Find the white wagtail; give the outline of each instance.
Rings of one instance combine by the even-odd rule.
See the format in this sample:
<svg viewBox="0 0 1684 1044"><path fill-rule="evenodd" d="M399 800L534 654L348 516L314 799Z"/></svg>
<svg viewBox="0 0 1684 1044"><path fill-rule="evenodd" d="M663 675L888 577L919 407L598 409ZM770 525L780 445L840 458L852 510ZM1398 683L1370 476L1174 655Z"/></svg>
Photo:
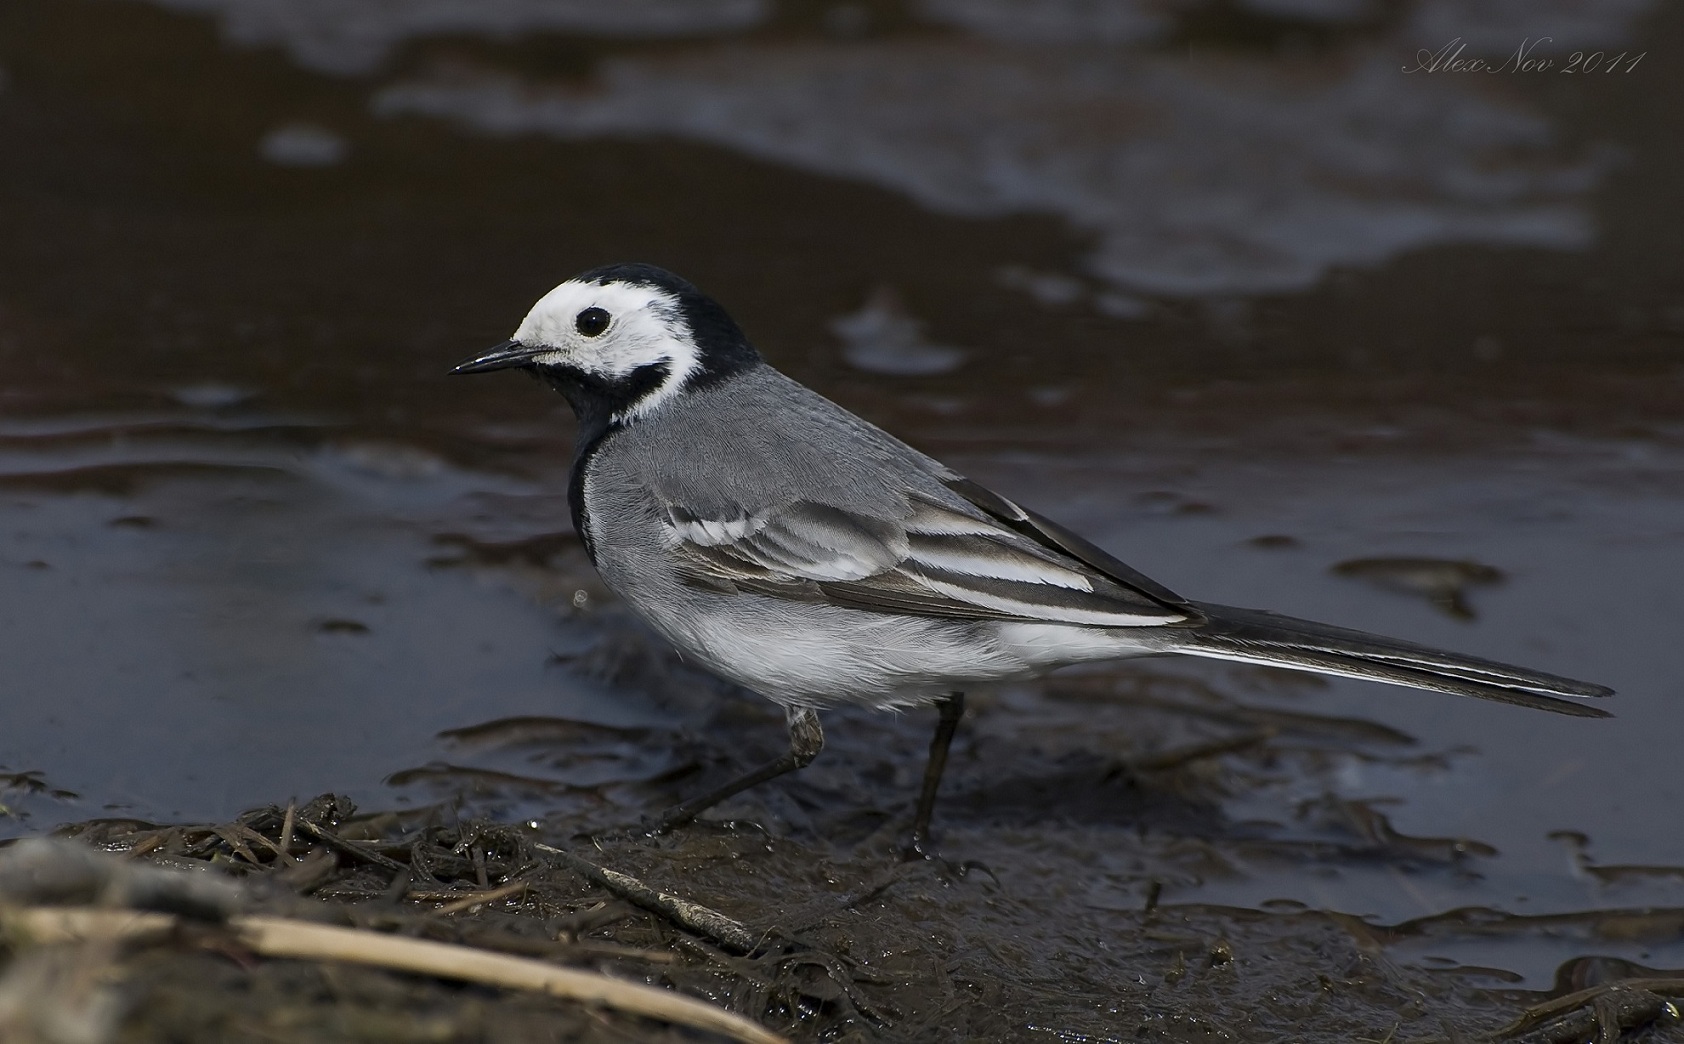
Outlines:
<svg viewBox="0 0 1684 1044"><path fill-rule="evenodd" d="M1589 717L1607 712L1556 697L1610 696L1605 687L1276 614L1187 600L1061 526L961 476L767 365L721 306L688 282L653 265L621 264L594 269L562 283L539 300L509 340L455 368L459 374L523 367L566 396L580 423L568 491L574 525L602 579L650 626L702 665L781 704L786 709L791 749L761 768L667 812L656 829L671 829L737 792L811 763L823 746L818 710L847 702L892 709L935 702L941 711L914 820L913 846L921 852L951 737L963 711L963 692L974 684L1033 676L1065 665L1150 654L1182 653L1398 684Z"/></svg>

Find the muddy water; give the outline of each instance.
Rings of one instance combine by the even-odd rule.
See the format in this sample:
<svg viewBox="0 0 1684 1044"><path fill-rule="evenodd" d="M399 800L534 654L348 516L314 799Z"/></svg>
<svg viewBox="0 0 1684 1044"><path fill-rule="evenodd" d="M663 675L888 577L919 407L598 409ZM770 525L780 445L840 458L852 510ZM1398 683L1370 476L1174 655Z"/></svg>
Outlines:
<svg viewBox="0 0 1684 1044"><path fill-rule="evenodd" d="M336 789L375 809L449 804L558 832L625 823L780 745L776 712L687 669L644 638L596 582L569 531L563 493L571 420L554 396L517 378L448 379L449 365L503 336L533 298L571 271L631 257L677 268L726 301L775 364L1193 596L1327 619L1614 685L1616 720L1592 723L1359 684L1209 664L1127 663L975 695L940 815L946 853L984 864L1044 940L1141 907L1353 914L1390 960L1483 987L1547 988L1567 961L1598 954L1653 968L1684 968L1684 870L1675 746L1684 717L1684 487L1679 486L1684 305L1678 199L1681 19L1641 4L1543 5L1526 18L1423 1L1396 14L1371 5L1130 7L898 4L456 5L368 10L290 0L263 5L15 0L0 9L0 748L10 835L97 816L218 819L251 805ZM912 793L929 715L837 714L815 768L726 809L855 869L884 852ZM1494 58L1545 34L1560 68L1575 50L1648 55L1627 72L1474 77L1405 68L1453 37ZM978 936L1010 932L979 901L949 914Z"/></svg>

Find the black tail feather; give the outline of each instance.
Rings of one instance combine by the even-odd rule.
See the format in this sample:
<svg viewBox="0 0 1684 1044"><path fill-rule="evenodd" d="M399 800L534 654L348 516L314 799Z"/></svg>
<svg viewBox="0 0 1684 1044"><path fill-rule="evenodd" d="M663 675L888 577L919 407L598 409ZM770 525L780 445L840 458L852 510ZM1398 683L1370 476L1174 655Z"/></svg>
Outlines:
<svg viewBox="0 0 1684 1044"><path fill-rule="evenodd" d="M1610 717L1608 711L1560 697L1605 697L1613 694L1609 688L1515 666L1452 653L1361 632L1267 612L1203 603L1192 603L1207 619L1186 629L1164 628L1165 633L1176 632L1174 650L1186 653L1366 679L1508 703L1582 717Z"/></svg>

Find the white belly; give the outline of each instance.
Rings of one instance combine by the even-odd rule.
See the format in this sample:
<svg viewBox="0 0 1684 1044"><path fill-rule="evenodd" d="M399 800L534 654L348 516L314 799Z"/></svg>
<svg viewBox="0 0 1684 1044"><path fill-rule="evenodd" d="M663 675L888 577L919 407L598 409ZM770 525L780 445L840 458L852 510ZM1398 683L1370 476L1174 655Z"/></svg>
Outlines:
<svg viewBox="0 0 1684 1044"><path fill-rule="evenodd" d="M890 708L921 704L980 683L1032 676L1068 664L1149 653L1138 628L1108 629L1063 625L954 620L932 617L894 616L751 595L688 599L634 606L658 632L708 668L780 704L819 707L847 702Z"/></svg>

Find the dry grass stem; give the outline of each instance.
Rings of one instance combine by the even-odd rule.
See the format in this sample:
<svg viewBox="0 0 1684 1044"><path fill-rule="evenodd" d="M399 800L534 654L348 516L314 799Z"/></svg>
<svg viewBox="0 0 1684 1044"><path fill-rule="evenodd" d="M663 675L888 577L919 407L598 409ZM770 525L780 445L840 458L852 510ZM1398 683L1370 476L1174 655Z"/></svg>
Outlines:
<svg viewBox="0 0 1684 1044"><path fill-rule="evenodd" d="M529 884L524 881L516 881L492 890L473 893L454 900L433 912L438 915L449 915L465 911L484 904L515 896L525 892Z"/></svg>
<svg viewBox="0 0 1684 1044"><path fill-rule="evenodd" d="M785 1039L737 1015L674 992L536 961L445 943L268 916L240 916L227 922L241 943L259 955L272 958L337 961L551 995L716 1033L750 1044L778 1044ZM81 907L0 907L0 922L9 931L42 943L89 941L140 941L167 937L180 922L172 915Z"/></svg>
<svg viewBox="0 0 1684 1044"><path fill-rule="evenodd" d="M297 827L330 848L395 873L408 873L409 868L395 860L371 850L360 844L345 839L299 816L297 823Z"/></svg>
<svg viewBox="0 0 1684 1044"><path fill-rule="evenodd" d="M278 848L286 858L291 859L291 848L296 823L297 807L296 800L290 800L285 810L282 828L278 842Z"/></svg>

